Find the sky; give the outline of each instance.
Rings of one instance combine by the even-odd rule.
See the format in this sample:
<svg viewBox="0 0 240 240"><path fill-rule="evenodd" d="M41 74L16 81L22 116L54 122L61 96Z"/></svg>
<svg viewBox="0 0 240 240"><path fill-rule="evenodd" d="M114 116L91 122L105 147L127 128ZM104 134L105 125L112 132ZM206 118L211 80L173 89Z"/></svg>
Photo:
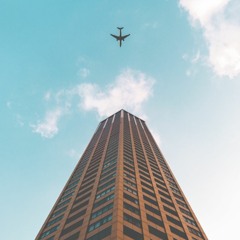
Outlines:
<svg viewBox="0 0 240 240"><path fill-rule="evenodd" d="M181 187L207 235L210 240L236 239L238 235L240 207L240 64L240 0L170 0L129 1L103 0L82 1L50 0L34 1L0 0L0 140L0 181L1 199L0 197L1 226L0 239L15 240L30 240L34 239L101 120L118 111L122 108L144 119L152 132ZM118 27L124 27L123 34L132 34L126 39L120 49L118 43L110 34L118 34Z"/></svg>

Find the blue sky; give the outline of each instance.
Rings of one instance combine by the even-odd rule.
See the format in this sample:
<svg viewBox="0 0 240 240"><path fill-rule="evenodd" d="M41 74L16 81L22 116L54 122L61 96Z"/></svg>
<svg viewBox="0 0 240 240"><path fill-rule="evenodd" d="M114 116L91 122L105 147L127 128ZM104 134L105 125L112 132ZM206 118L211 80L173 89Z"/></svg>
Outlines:
<svg viewBox="0 0 240 240"><path fill-rule="evenodd" d="M144 119L154 135L209 239L214 240L235 239L238 234L240 191L240 162L240 123L240 4L238 0L223 0L135 1L125 1L106 0L96 1L66 0L30 1L0 0L0 98L1 122L0 126L1 196L0 238L11 240L30 240L34 239L101 119L123 108ZM119 26L124 26L123 33L131 33L120 48L110 33L116 34Z"/></svg>

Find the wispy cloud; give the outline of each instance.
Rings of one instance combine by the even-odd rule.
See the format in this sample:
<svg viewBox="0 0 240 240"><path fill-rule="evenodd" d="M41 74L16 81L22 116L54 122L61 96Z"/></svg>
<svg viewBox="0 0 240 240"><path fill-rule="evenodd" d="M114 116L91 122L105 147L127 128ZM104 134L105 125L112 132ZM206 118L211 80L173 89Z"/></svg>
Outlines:
<svg viewBox="0 0 240 240"><path fill-rule="evenodd" d="M47 112L43 121L40 121L36 124L32 124L31 126L33 130L34 133L37 133L41 135L42 137L47 138L51 138L56 134L58 133L58 123L60 119L60 118L63 114L63 111L59 108L56 109L51 111L49 111Z"/></svg>
<svg viewBox="0 0 240 240"><path fill-rule="evenodd" d="M154 79L150 77L139 71L135 71L131 69L127 69L120 74L116 79L114 83L107 86L102 90L98 85L94 84L82 84L78 86L78 93L81 99L80 106L85 110L96 110L100 116L107 116L120 109L124 108L134 112L141 112L142 104L149 98L152 93L152 88L154 83Z"/></svg>
<svg viewBox="0 0 240 240"><path fill-rule="evenodd" d="M51 92L49 91L47 91L44 96L44 100L47 101L49 101L51 98Z"/></svg>
<svg viewBox="0 0 240 240"><path fill-rule="evenodd" d="M90 72L90 70L88 68L84 67L80 69L78 73L79 76L83 78L85 78L89 76Z"/></svg>
<svg viewBox="0 0 240 240"><path fill-rule="evenodd" d="M144 102L146 102L152 94L154 82L155 82L153 78L139 71L130 69L126 69L117 76L114 82L102 88L99 85L90 83L82 83L72 88L59 90L51 99L55 101L56 106L55 110L47 111L44 120L40 121L36 124L31 125L33 132L37 133L46 138L51 138L59 132L58 124L61 117L70 112L75 107L87 111L96 111L100 117L104 117L110 115L123 108L136 114L144 115L142 109ZM49 101L47 97L45 101Z"/></svg>
<svg viewBox="0 0 240 240"><path fill-rule="evenodd" d="M196 28L198 22L203 30L204 37L209 51L207 60L209 65L210 65L215 73L220 76L226 76L230 78L237 77L240 73L240 17L239 13L240 9L240 2L237 0L200 0L179 0L181 6L189 13L191 22Z"/></svg>

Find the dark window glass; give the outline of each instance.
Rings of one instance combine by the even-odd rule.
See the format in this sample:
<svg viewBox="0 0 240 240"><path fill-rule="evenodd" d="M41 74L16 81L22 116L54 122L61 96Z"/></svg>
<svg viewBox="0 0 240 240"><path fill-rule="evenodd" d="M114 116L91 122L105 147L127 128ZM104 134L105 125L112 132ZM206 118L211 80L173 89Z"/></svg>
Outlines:
<svg viewBox="0 0 240 240"><path fill-rule="evenodd" d="M202 237L202 234L198 231L188 226L189 231L195 235L201 237Z"/></svg>
<svg viewBox="0 0 240 240"><path fill-rule="evenodd" d="M169 201L168 201L163 198L161 198L161 201L166 204L172 207L174 207L174 204Z"/></svg>
<svg viewBox="0 0 240 240"><path fill-rule="evenodd" d="M155 214L159 215L160 217L160 211L146 204L145 205L145 209L149 210L150 211Z"/></svg>
<svg viewBox="0 0 240 240"><path fill-rule="evenodd" d="M104 224L112 220L112 214L111 214L109 215L108 215L101 219L97 221L90 225L89 224L88 231L89 232L90 232L98 228Z"/></svg>
<svg viewBox="0 0 240 240"><path fill-rule="evenodd" d="M76 197L81 196L91 190L93 186L91 186L89 187L84 190L80 189L79 193L76 195L78 196ZM81 192L81 190L82 190L82 191Z"/></svg>
<svg viewBox="0 0 240 240"><path fill-rule="evenodd" d="M192 220L183 216L184 220L188 223L189 223L194 226L197 226L194 220Z"/></svg>
<svg viewBox="0 0 240 240"><path fill-rule="evenodd" d="M124 212L124 216L123 217L125 221L129 222L138 227L141 228L141 221L125 213Z"/></svg>
<svg viewBox="0 0 240 240"><path fill-rule="evenodd" d="M89 198L91 194L91 192L89 192L89 193L75 200L74 205L84 200L89 199Z"/></svg>
<svg viewBox="0 0 240 240"><path fill-rule="evenodd" d="M180 206L180 211L185 214L189 216L192 216L190 212L184 209L183 210Z"/></svg>
<svg viewBox="0 0 240 240"><path fill-rule="evenodd" d="M135 207L129 204L124 202L123 207L128 210L138 215L140 214L139 208L138 210L136 207Z"/></svg>
<svg viewBox="0 0 240 240"><path fill-rule="evenodd" d="M182 198L182 197L175 193L173 193L174 196L179 199L183 201L185 200Z"/></svg>
<svg viewBox="0 0 240 240"><path fill-rule="evenodd" d="M138 200L125 193L123 195L124 198L136 204L138 204Z"/></svg>
<svg viewBox="0 0 240 240"><path fill-rule="evenodd" d="M85 240L101 240L110 235L111 233L111 229L112 227L111 226L107 228L88 238Z"/></svg>
<svg viewBox="0 0 240 240"><path fill-rule="evenodd" d="M148 214L147 215L147 219L152 222L160 226L164 227L163 222L161 220L154 217Z"/></svg>
<svg viewBox="0 0 240 240"><path fill-rule="evenodd" d="M62 215L56 218L51 221L50 220L46 226L47 227L48 227L56 223L62 219L64 215Z"/></svg>
<svg viewBox="0 0 240 240"><path fill-rule="evenodd" d="M178 200L176 200L177 203L183 207L188 208L187 204L184 203Z"/></svg>
<svg viewBox="0 0 240 240"><path fill-rule="evenodd" d="M115 189L115 186L113 186L109 188L96 195L96 199L98 199L107 194Z"/></svg>
<svg viewBox="0 0 240 240"><path fill-rule="evenodd" d="M126 179L124 179L124 183L136 188L136 184Z"/></svg>
<svg viewBox="0 0 240 240"><path fill-rule="evenodd" d="M92 213L91 217L92 219L97 217L102 214L103 214L109 210L113 208L113 203L111 203L109 204L104 207L93 213Z"/></svg>
<svg viewBox="0 0 240 240"><path fill-rule="evenodd" d="M160 195L161 195L169 199L171 199L171 197L167 194L161 191L158 191Z"/></svg>
<svg viewBox="0 0 240 240"><path fill-rule="evenodd" d="M47 231L43 232L39 239L42 239L56 231L59 227L59 225L53 227Z"/></svg>
<svg viewBox="0 0 240 240"><path fill-rule="evenodd" d="M141 181L141 184L146 187L150 189L152 189L152 186L145 183L146 182Z"/></svg>
<svg viewBox="0 0 240 240"><path fill-rule="evenodd" d="M60 208L69 203L71 199L69 199L65 201L60 204L57 205L55 209L56 210Z"/></svg>
<svg viewBox="0 0 240 240"><path fill-rule="evenodd" d="M185 233L171 226L170 227L171 232L187 240L188 240L188 239Z"/></svg>
<svg viewBox="0 0 240 240"><path fill-rule="evenodd" d="M66 240L78 240L79 238L80 232L78 232L74 234L65 239Z"/></svg>
<svg viewBox="0 0 240 240"><path fill-rule="evenodd" d="M61 236L62 236L68 233L81 226L82 226L83 222L83 219L70 226L66 228L61 232Z"/></svg>
<svg viewBox="0 0 240 240"><path fill-rule="evenodd" d="M67 206L59 210L54 212L51 217L52 218L53 218L59 215L64 212L67 208Z"/></svg>
<svg viewBox="0 0 240 240"><path fill-rule="evenodd" d="M70 214L76 211L77 210L79 210L85 206L90 202L88 200L82 203L83 204L78 205L75 207L71 209Z"/></svg>
<svg viewBox="0 0 240 240"><path fill-rule="evenodd" d="M97 191L100 191L114 183L115 183L115 179L113 179L108 182L98 187Z"/></svg>
<svg viewBox="0 0 240 240"><path fill-rule="evenodd" d="M112 194L108 196L95 203L94 202L93 208L96 208L108 201L114 198L114 194Z"/></svg>
<svg viewBox="0 0 240 240"><path fill-rule="evenodd" d="M124 190L125 190L135 195L137 195L137 191L136 191L131 188L124 185Z"/></svg>
<svg viewBox="0 0 240 240"><path fill-rule="evenodd" d="M181 228L182 226L181 222L175 219L170 216L166 215L167 216L167 220L175 224L176 225L180 226Z"/></svg>
<svg viewBox="0 0 240 240"><path fill-rule="evenodd" d="M115 171L114 173L111 174L105 178L101 180L100 179L99 185L106 182L107 181L113 177L117 176L116 175Z"/></svg>
<svg viewBox="0 0 240 240"><path fill-rule="evenodd" d="M70 217L66 220L66 224L71 222L77 219L82 216L86 213L86 209L85 209L80 212Z"/></svg>
<svg viewBox="0 0 240 240"><path fill-rule="evenodd" d="M143 199L154 205L158 206L157 202L148 197L144 195L143 194Z"/></svg>
<svg viewBox="0 0 240 240"><path fill-rule="evenodd" d="M149 227L149 232L154 235L158 237L162 240L168 240L166 233L162 232L163 231L157 230L157 229L150 226Z"/></svg>
<svg viewBox="0 0 240 240"><path fill-rule="evenodd" d="M178 216L178 214L176 213L177 212L165 206L163 206L164 210L176 216Z"/></svg>
<svg viewBox="0 0 240 240"><path fill-rule="evenodd" d="M144 188L142 188L142 191L147 194L153 197L155 197L155 194L152 192ZM150 187L150 189L151 189L151 188Z"/></svg>
<svg viewBox="0 0 240 240"><path fill-rule="evenodd" d="M138 232L135 231L130 228L129 228L125 226L123 226L123 231L124 235L125 235L135 240L137 239L138 240L144 240L143 235Z"/></svg>

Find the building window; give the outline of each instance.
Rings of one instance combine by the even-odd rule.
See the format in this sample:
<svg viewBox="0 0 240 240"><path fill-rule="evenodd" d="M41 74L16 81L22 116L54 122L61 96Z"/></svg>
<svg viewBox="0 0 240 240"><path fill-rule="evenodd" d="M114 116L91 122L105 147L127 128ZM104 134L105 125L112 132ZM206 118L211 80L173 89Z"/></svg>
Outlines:
<svg viewBox="0 0 240 240"><path fill-rule="evenodd" d="M123 226L123 231L124 235L125 235L135 240L137 239L138 240L144 240L143 235L138 232L137 232L132 229L125 226Z"/></svg>
<svg viewBox="0 0 240 240"><path fill-rule="evenodd" d="M82 226L83 222L83 219L81 219L81 220L64 229L61 233L61 237L62 236L69 233L70 232L81 226Z"/></svg>
<svg viewBox="0 0 240 240"><path fill-rule="evenodd" d="M128 200L138 205L138 200L125 193L124 193L123 197Z"/></svg>
<svg viewBox="0 0 240 240"><path fill-rule="evenodd" d="M64 201L73 195L74 193L73 192L61 198L60 203Z"/></svg>
<svg viewBox="0 0 240 240"><path fill-rule="evenodd" d="M62 219L64 215L62 215L56 218L51 221L50 220L46 226L47 227L48 227L56 223Z"/></svg>
<svg viewBox="0 0 240 240"><path fill-rule="evenodd" d="M124 179L124 183L125 183L135 188L136 188L136 184L131 182L132 181L130 181L126 179Z"/></svg>
<svg viewBox="0 0 240 240"><path fill-rule="evenodd" d="M166 233L165 233L161 231L156 229L156 228L149 226L148 225L149 231L150 233L158 237L162 240L168 240Z"/></svg>
<svg viewBox="0 0 240 240"><path fill-rule="evenodd" d="M67 206L57 211L52 214L51 218L53 218L59 215L64 212L67 208Z"/></svg>
<svg viewBox="0 0 240 240"><path fill-rule="evenodd" d="M112 194L108 196L95 203L94 202L93 208L96 208L108 201L114 198L114 194Z"/></svg>
<svg viewBox="0 0 240 240"><path fill-rule="evenodd" d="M85 214L86 213L86 209L85 209L80 212L70 217L66 220L66 224L67 224L79 218Z"/></svg>
<svg viewBox="0 0 240 240"><path fill-rule="evenodd" d="M125 190L135 195L137 195L137 192L134 190L124 185L124 190Z"/></svg>
<svg viewBox="0 0 240 240"><path fill-rule="evenodd" d="M157 202L150 198L144 195L143 194L143 199L154 205L158 206Z"/></svg>
<svg viewBox="0 0 240 240"><path fill-rule="evenodd" d="M146 190L148 189L142 188L142 191L147 194L155 198L155 194L150 191ZM151 188L150 187L150 189L151 189Z"/></svg>
<svg viewBox="0 0 240 240"><path fill-rule="evenodd" d="M145 205L145 209L155 214L160 216L160 211L146 204Z"/></svg>
<svg viewBox="0 0 240 240"><path fill-rule="evenodd" d="M202 234L198 231L188 226L189 231L195 235L201 237L202 237Z"/></svg>
<svg viewBox="0 0 240 240"><path fill-rule="evenodd" d="M116 172L113 173L105 178L100 180L99 185L107 181L113 177L117 176L116 175Z"/></svg>
<svg viewBox="0 0 240 240"><path fill-rule="evenodd" d="M107 216L92 224L88 227L88 232L90 232L98 228L108 222L112 220L112 214L111 214Z"/></svg>
<svg viewBox="0 0 240 240"><path fill-rule="evenodd" d="M131 212L136 214L139 215L140 213L139 209L138 209L135 207L129 204L124 202L123 207L128 210L131 211Z"/></svg>
<svg viewBox="0 0 240 240"><path fill-rule="evenodd" d="M65 239L66 240L75 240L79 239L80 232L78 232L74 234Z"/></svg>
<svg viewBox="0 0 240 240"><path fill-rule="evenodd" d="M130 179L135 182L136 181L134 177L133 177L129 174L123 173L124 176Z"/></svg>
<svg viewBox="0 0 240 240"><path fill-rule="evenodd" d="M43 232L43 234L41 235L39 239L42 239L56 231L59 227L59 225L58 225L56 226L55 226L47 231Z"/></svg>
<svg viewBox="0 0 240 240"><path fill-rule="evenodd" d="M102 192L96 195L96 199L98 199L103 196L107 194L115 189L115 186L111 186L113 187L109 188Z"/></svg>
<svg viewBox="0 0 240 240"><path fill-rule="evenodd" d="M112 184L115 183L115 179L113 179L108 182L98 187L97 191L100 191L107 187L108 187Z"/></svg>
<svg viewBox="0 0 240 240"><path fill-rule="evenodd" d="M184 220L188 223L189 223L194 226L197 226L194 220L192 220L184 216L183 215Z"/></svg>
<svg viewBox="0 0 240 240"><path fill-rule="evenodd" d="M183 207L188 208L188 206L184 203L178 200L176 200L177 203Z"/></svg>
<svg viewBox="0 0 240 240"><path fill-rule="evenodd" d="M167 215L165 216L167 216L167 220L171 222L171 223L175 223L174 224L179 226L182 227L182 223L174 218Z"/></svg>
<svg viewBox="0 0 240 240"><path fill-rule="evenodd" d="M163 198L161 198L161 201L166 204L174 208L174 204L172 202L168 201Z"/></svg>
<svg viewBox="0 0 240 240"><path fill-rule="evenodd" d="M165 206L163 206L164 210L173 215L178 216L178 214L176 213L177 212Z"/></svg>
<svg viewBox="0 0 240 240"><path fill-rule="evenodd" d="M58 204L55 209L56 210L60 208L69 203L71 199L70 199L66 200L67 201L60 203L62 204Z"/></svg>
<svg viewBox="0 0 240 240"><path fill-rule="evenodd" d="M192 216L190 212L184 209L183 210L180 206L180 211L185 214L191 217Z"/></svg>
<svg viewBox="0 0 240 240"><path fill-rule="evenodd" d="M188 239L185 233L171 226L170 227L171 232L175 234L184 239L188 240Z"/></svg>
<svg viewBox="0 0 240 240"><path fill-rule="evenodd" d="M93 213L92 212L91 219L92 219L97 217L102 214L103 214L109 210L113 208L113 203L111 203L106 206Z"/></svg>
<svg viewBox="0 0 240 240"><path fill-rule="evenodd" d="M154 217L148 214L147 215L147 219L152 222L160 226L164 227L163 222L161 220Z"/></svg>
<svg viewBox="0 0 240 240"><path fill-rule="evenodd" d="M111 234L111 229L112 227L110 226L94 235L86 239L87 240L101 240L105 238Z"/></svg>
<svg viewBox="0 0 240 240"><path fill-rule="evenodd" d="M125 221L129 222L134 225L140 228L141 228L141 221L125 213L124 212L124 216L123 217Z"/></svg>

